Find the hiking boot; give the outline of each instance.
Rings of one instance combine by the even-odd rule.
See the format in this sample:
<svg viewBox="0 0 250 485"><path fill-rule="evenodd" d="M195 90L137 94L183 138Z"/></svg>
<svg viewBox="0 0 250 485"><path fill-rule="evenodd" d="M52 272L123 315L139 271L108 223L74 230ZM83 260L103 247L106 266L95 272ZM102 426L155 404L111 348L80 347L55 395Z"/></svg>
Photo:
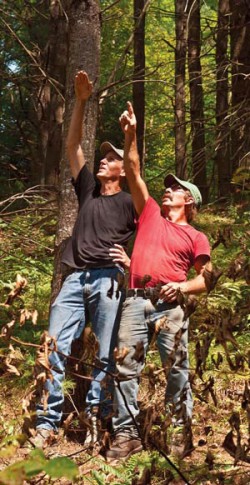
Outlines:
<svg viewBox="0 0 250 485"><path fill-rule="evenodd" d="M29 438L29 442L36 448L44 448L48 445L50 445L55 441L55 437L54 433L52 429L50 430L39 428L38 430L37 428L36 436L34 437Z"/></svg>
<svg viewBox="0 0 250 485"><path fill-rule="evenodd" d="M130 456L143 450L141 439L137 435L137 437L129 435L130 434L123 432L125 431L121 431L116 433L115 438L110 448L106 453L106 457L107 461L118 460L127 460Z"/></svg>

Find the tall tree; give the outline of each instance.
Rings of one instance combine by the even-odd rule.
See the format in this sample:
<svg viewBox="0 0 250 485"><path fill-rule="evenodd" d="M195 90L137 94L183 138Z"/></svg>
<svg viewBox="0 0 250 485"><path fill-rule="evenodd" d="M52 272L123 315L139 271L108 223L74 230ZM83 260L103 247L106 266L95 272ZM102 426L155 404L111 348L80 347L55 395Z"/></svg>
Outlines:
<svg viewBox="0 0 250 485"><path fill-rule="evenodd" d="M66 71L68 55L68 24L64 9L62 7L62 3L58 0L51 0L50 5L49 40L47 51L48 75L54 80L50 85L50 91L48 117L48 140L46 152L44 175L45 183L51 185L57 185L59 176L59 165L61 157L62 143L62 131L64 108L64 93L66 78Z"/></svg>
<svg viewBox="0 0 250 485"><path fill-rule="evenodd" d="M62 3L58 0L50 0L49 9L50 15L47 23L48 33L48 40L45 47L41 53L40 83L35 99L35 122L37 126L38 138L38 159L32 164L33 170L33 180L40 184L58 185L59 171L59 165L61 157L62 141L62 127L64 108L64 92L66 77L66 71L68 42L68 23Z"/></svg>
<svg viewBox="0 0 250 485"><path fill-rule="evenodd" d="M175 156L176 172L177 176L185 179L187 175L187 165L186 142L186 117L185 94L185 83L186 77L185 73L186 63L187 39L187 0L175 0L175 30L176 36L175 59Z"/></svg>
<svg viewBox="0 0 250 485"><path fill-rule="evenodd" d="M219 196L227 196L230 192L231 169L230 152L230 131L228 114L229 106L228 100L229 96L228 74L229 68L228 49L230 9L229 8L229 0L219 0L218 9L218 22L216 42L216 161L218 177L218 192Z"/></svg>
<svg viewBox="0 0 250 485"><path fill-rule="evenodd" d="M231 143L232 173L239 167L249 163L250 155L250 119L249 115L250 107L250 16L250 0L230 0L231 22L230 28L231 36L231 53L232 75L232 107L231 130Z"/></svg>
<svg viewBox="0 0 250 485"><path fill-rule="evenodd" d="M65 241L71 234L75 220L77 208L76 199L71 182L71 174L69 165L66 154L66 136L73 107L74 99L74 76L78 70L84 70L88 73L89 77L94 83L94 92L98 89L100 56L100 19L99 4L98 0L86 0L78 2L73 2L70 0L65 0L64 4L65 12L68 18L69 24L69 38L67 68L64 125L62 147L62 159L60 165L60 186L58 226L55 244L56 252L55 269L53 283L52 300L57 293L61 285L60 270L60 262L62 250L65 246ZM98 105L98 100L95 92L88 101L85 111L85 117L83 143L83 148L87 164L91 170L93 170L94 162L96 128Z"/></svg>
<svg viewBox="0 0 250 485"><path fill-rule="evenodd" d="M188 27L188 64L189 78L190 100L191 135L192 145L192 161L193 181L199 188L201 192L203 200L206 204L208 197L207 177L206 168L205 135L204 114L204 102L202 80L202 74L200 57L201 45L200 3L200 0L194 0L190 5Z"/></svg>
<svg viewBox="0 0 250 485"><path fill-rule="evenodd" d="M134 19L135 23L134 40L134 63L133 86L133 104L135 113L137 120L137 131L138 149L140 160L141 171L143 171L144 164L145 150L145 82L144 84L145 76L145 12L144 8L146 3L145 0L134 0Z"/></svg>

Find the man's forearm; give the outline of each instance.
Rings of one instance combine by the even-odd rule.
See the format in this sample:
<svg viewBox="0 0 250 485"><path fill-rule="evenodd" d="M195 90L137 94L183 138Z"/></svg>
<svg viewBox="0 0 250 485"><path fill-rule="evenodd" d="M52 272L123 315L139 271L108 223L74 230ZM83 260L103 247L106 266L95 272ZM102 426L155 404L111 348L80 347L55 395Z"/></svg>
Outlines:
<svg viewBox="0 0 250 485"><path fill-rule="evenodd" d="M202 293L200 292L206 291L206 287L205 280L202 274L201 274L190 280L183 282L179 284L179 287L182 293L187 294L191 294L189 293L195 294Z"/></svg>
<svg viewBox="0 0 250 485"><path fill-rule="evenodd" d="M183 294L197 294L206 291L206 287L204 278L201 273L198 276L190 280L181 283L177 282L170 282L165 285L163 285L160 291L160 298L168 302L174 302L177 298L180 290Z"/></svg>
<svg viewBox="0 0 250 485"><path fill-rule="evenodd" d="M125 133L124 155L124 166L127 178L134 175L138 174L140 171L140 163L138 151L137 146L137 142L136 133L133 134L129 133Z"/></svg>
<svg viewBox="0 0 250 485"><path fill-rule="evenodd" d="M76 99L72 114L68 132L67 139L67 148L80 145L82 140L83 127L84 111L86 102Z"/></svg>
<svg viewBox="0 0 250 485"><path fill-rule="evenodd" d="M74 179L76 180L81 169L85 164L85 160L83 151L81 145L83 133L83 128L84 110L86 102L76 99L71 118L67 139L66 144L67 149L67 153L70 163L71 171Z"/></svg>
<svg viewBox="0 0 250 485"><path fill-rule="evenodd" d="M125 134L124 157L124 167L126 176L132 197L134 206L138 216L142 213L144 207L149 195L147 187L140 174L140 161L138 152L137 148L136 135Z"/></svg>

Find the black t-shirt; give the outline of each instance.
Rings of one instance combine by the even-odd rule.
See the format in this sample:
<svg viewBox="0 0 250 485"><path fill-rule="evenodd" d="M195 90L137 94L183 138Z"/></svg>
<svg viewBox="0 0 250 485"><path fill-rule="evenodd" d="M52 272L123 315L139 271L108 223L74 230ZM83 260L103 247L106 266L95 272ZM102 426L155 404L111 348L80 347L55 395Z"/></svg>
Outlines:
<svg viewBox="0 0 250 485"><path fill-rule="evenodd" d="M116 266L109 255L109 249L116 243L121 245L126 249L127 244L135 229L135 212L130 194L121 191L113 195L107 196L100 195L96 181L85 165L81 170L74 185L79 204L79 211L72 235L67 244L62 256L62 262L71 267L80 269L87 267L105 267Z"/></svg>

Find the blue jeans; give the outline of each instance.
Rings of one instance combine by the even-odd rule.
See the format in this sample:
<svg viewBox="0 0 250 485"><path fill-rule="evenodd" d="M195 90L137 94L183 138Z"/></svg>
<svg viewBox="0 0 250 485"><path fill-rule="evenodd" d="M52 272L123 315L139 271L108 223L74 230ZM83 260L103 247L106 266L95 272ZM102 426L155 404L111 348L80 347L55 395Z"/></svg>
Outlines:
<svg viewBox="0 0 250 485"><path fill-rule="evenodd" d="M149 300L142 297L128 297L123 304L118 340L118 349L125 348L129 351L122 363L117 365L119 385L116 383L114 395L114 408L115 416L113 420L114 432L121 428L136 432L132 416L136 419L139 413L137 398L140 375L144 367L146 355L150 341L150 334L156 325L162 324L163 326L157 334L157 343L163 367L165 368L167 382L165 400L175 411L177 418L184 420L192 416L193 403L188 371L189 363L187 346L188 340L188 320L184 321L184 314L182 308L175 303L169 304L159 300L155 306Z"/></svg>
<svg viewBox="0 0 250 485"><path fill-rule="evenodd" d="M71 353L72 341L80 336L86 324L90 321L92 325L92 329L96 336L99 344L99 349L97 355L97 364L101 369L95 368L92 375L93 379L87 394L86 403L88 411L93 406L100 405L101 409L105 408L104 397L101 382L106 375L105 370L114 371L113 351L117 341L117 335L120 318L120 312L123 297L117 279L119 273L123 274L123 270L113 266L113 268L80 270L75 271L67 277L51 309L49 327L49 335L56 338L58 350L67 356ZM62 417L62 405L64 400L62 386L65 375L66 358L53 351L50 356L50 362L52 367L53 381L49 380L46 381L45 389L49 391L48 406L45 412L42 401L37 407L37 428L57 430ZM107 407L110 403L106 403L104 414L108 414Z"/></svg>

